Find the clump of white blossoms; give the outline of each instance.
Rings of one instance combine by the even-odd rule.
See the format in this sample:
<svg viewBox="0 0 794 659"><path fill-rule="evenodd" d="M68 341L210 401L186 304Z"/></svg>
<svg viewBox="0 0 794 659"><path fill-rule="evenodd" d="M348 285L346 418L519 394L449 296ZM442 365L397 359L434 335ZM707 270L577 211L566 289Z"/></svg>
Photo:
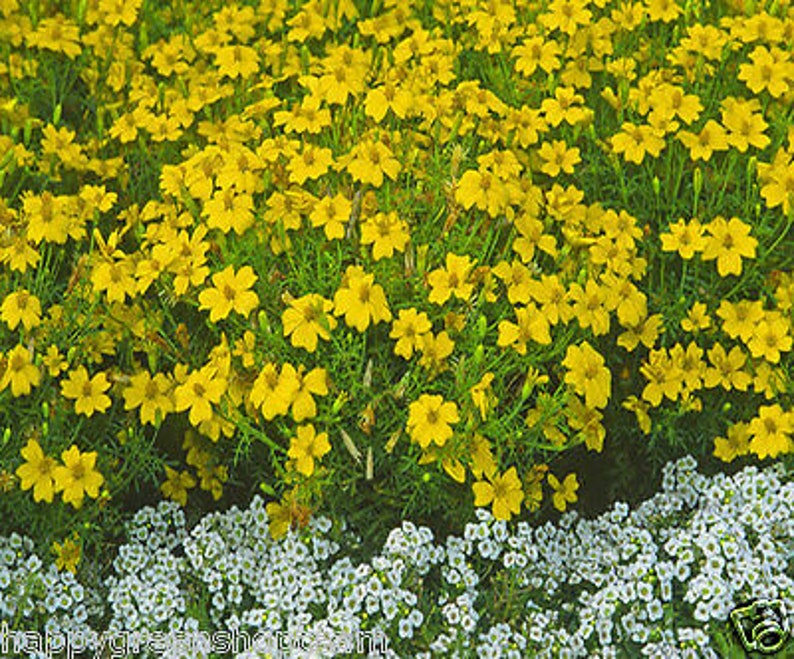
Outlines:
<svg viewBox="0 0 794 659"><path fill-rule="evenodd" d="M273 542L263 501L256 496L247 509L208 514L189 532L180 509L173 502L139 511L128 527L129 541L118 549L113 574L96 586L84 588L69 574L45 567L31 551L32 542L17 535L0 539L0 623L22 625L34 622L50 629L165 631L181 642L147 656L208 657L213 648L209 634L238 635L232 656L249 659L293 645L285 656L331 656L379 650L384 657L621 657L717 657L739 648L728 623L732 609L754 599L781 600L788 611L794 611L794 483L781 464L761 470L751 466L734 475L703 476L695 471L695 460L688 457L666 467L661 492L632 511L620 502L595 520L580 519L574 511L535 529L523 521L512 527L481 509L462 535L437 544L431 531L407 521L391 532L380 552L367 562L354 561L356 541L325 518L314 518L306 528ZM85 608L89 596L110 603L109 613ZM243 640L265 639L259 650ZM184 644L191 632L200 644Z"/></svg>

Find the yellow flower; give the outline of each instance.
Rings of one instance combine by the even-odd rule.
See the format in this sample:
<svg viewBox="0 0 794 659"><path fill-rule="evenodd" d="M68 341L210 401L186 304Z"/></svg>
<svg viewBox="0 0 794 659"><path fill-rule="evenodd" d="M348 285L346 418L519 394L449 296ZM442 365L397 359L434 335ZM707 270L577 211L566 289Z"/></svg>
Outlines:
<svg viewBox="0 0 794 659"><path fill-rule="evenodd" d="M708 235L704 240L702 260L717 260L717 269L720 276L724 277L730 274L740 275L742 270L742 257L749 258L755 258L758 241L750 235L750 227L735 216L726 222L724 218L718 216L704 227Z"/></svg>
<svg viewBox="0 0 794 659"><path fill-rule="evenodd" d="M713 455L721 460L725 462L730 462L737 457L747 455L750 451L750 441L749 424L745 423L736 423L729 427L727 433L727 438L717 437L714 440L714 448Z"/></svg>
<svg viewBox="0 0 794 659"><path fill-rule="evenodd" d="M765 317L763 303L759 300L741 300L735 304L723 299L715 314L722 320L722 329L731 339L739 338L747 344L756 332L756 327Z"/></svg>
<svg viewBox="0 0 794 659"><path fill-rule="evenodd" d="M164 496L178 503L183 506L187 505L188 490L196 486L197 482L195 478L187 471L178 472L170 467L165 465L167 480L161 484L160 489Z"/></svg>
<svg viewBox="0 0 794 659"><path fill-rule="evenodd" d="M42 19L35 30L25 35L28 46L62 53L71 59L75 59L81 52L79 27L71 20L59 13L54 16Z"/></svg>
<svg viewBox="0 0 794 659"><path fill-rule="evenodd" d="M54 483L53 472L58 463L53 458L46 456L38 442L34 439L30 439L26 445L21 450L21 455L27 461L19 466L15 473L21 480L20 486L23 491L33 488L33 497L36 502L44 501L52 503L54 495Z"/></svg>
<svg viewBox="0 0 794 659"><path fill-rule="evenodd" d="M393 321L390 338L397 339L393 352L407 360L411 358L415 350L422 349L422 337L432 330L432 325L426 313L418 311L414 308L399 310L398 318Z"/></svg>
<svg viewBox="0 0 794 659"><path fill-rule="evenodd" d="M384 174L395 181L402 165L394 156L390 148L381 142L374 142L369 140L356 145L343 160L346 164L347 170L355 180L363 184L369 183L375 187L379 187L383 184Z"/></svg>
<svg viewBox="0 0 794 659"><path fill-rule="evenodd" d="M589 0L552 0L549 4L546 12L541 14L539 18L540 22L551 32L558 29L569 36L573 35L581 26L589 25L593 15L587 8Z"/></svg>
<svg viewBox="0 0 794 659"><path fill-rule="evenodd" d="M482 419L485 420L488 413L493 407L496 401L496 398L492 391L491 386L495 376L492 372L487 372L482 377L479 382L470 389L470 395L475 406L478 410Z"/></svg>
<svg viewBox="0 0 794 659"><path fill-rule="evenodd" d="M71 538L66 538L62 544L53 541L52 550L56 555L56 559L55 563L58 570L67 570L75 574L78 565L81 559L82 550L81 545ZM75 534L73 538L77 539L80 537Z"/></svg>
<svg viewBox="0 0 794 659"><path fill-rule="evenodd" d="M244 192L238 192L236 188L227 188L216 191L211 198L204 202L201 215L207 219L207 227L216 228L225 234L232 230L238 235L242 235L254 222L254 203L251 195Z"/></svg>
<svg viewBox="0 0 794 659"><path fill-rule="evenodd" d="M407 425L407 431L413 441L419 444L421 448L426 449L431 442L442 447L453 435L451 424L459 422L459 416L457 406L454 402L445 402L442 396L436 395L423 394L419 399L410 404Z"/></svg>
<svg viewBox="0 0 794 659"><path fill-rule="evenodd" d="M427 280L432 289L428 297L430 303L442 305L453 295L462 300L468 300L473 291L473 284L468 281L473 265L469 256L459 256L449 252L446 257L446 267L436 269L428 274Z"/></svg>
<svg viewBox="0 0 794 659"><path fill-rule="evenodd" d="M453 352L455 344L450 338L446 331L442 331L435 335L431 332L422 335L421 342L419 349L422 353L422 357L419 361L420 365L427 369L434 374L439 372L445 369L445 361Z"/></svg>
<svg viewBox="0 0 794 659"><path fill-rule="evenodd" d="M580 346L571 345L567 347L566 355L562 363L568 370L565 376L565 382L573 386L576 393L584 396L587 407L592 408L605 408L611 394L611 373L605 365L604 358L587 343L583 342Z"/></svg>
<svg viewBox="0 0 794 659"><path fill-rule="evenodd" d="M318 201L309 215L309 219L313 227L323 227L326 237L330 240L343 238L345 234L345 225L350 219L352 208L352 203L342 195L338 194L333 197L324 197Z"/></svg>
<svg viewBox="0 0 794 659"><path fill-rule="evenodd" d="M337 325L336 319L328 313L333 309L333 303L318 294L308 294L298 299L288 298L289 307L282 313L282 320L284 336L290 336L292 346L301 347L310 352L315 352L319 338L330 340L330 333Z"/></svg>
<svg viewBox="0 0 794 659"><path fill-rule="evenodd" d="M112 402L105 393L110 387L106 374L102 371L90 379L85 367L81 365L78 369L72 370L69 374L69 379L61 382L61 392L64 398L75 399L75 412L90 417L96 412L103 412L109 408Z"/></svg>
<svg viewBox="0 0 794 659"><path fill-rule="evenodd" d="M332 165L334 161L331 149L318 147L307 143L300 154L295 154L291 157L289 165L289 180L298 185L303 185L306 180L314 180L324 175Z"/></svg>
<svg viewBox="0 0 794 659"><path fill-rule="evenodd" d="M649 404L639 399L634 394L626 398L622 405L626 409L634 412L641 430L645 434L649 434L651 430L651 419L648 413Z"/></svg>
<svg viewBox="0 0 794 659"><path fill-rule="evenodd" d="M646 154L657 158L666 144L660 131L649 125L636 125L629 122L624 122L620 132L610 138L614 153L623 155L626 161L641 164Z"/></svg>
<svg viewBox="0 0 794 659"><path fill-rule="evenodd" d="M31 294L27 290L21 289L7 295L0 307L0 316L12 331L21 323L27 331L39 325L41 321L41 305L39 300L36 296Z"/></svg>
<svg viewBox="0 0 794 659"><path fill-rule="evenodd" d="M693 258L694 254L703 250L705 246L705 240L703 234L703 227L697 219L694 219L688 223L681 219L676 223L669 225L670 233L665 233L661 234L662 247L663 251L677 251L682 259L688 260Z"/></svg>
<svg viewBox="0 0 794 659"><path fill-rule="evenodd" d="M336 293L334 299L334 314L339 315L344 315L346 324L363 333L372 322L376 324L382 321L389 322L392 318L382 286L374 284L374 274L367 274L361 266L348 266L340 289Z"/></svg>
<svg viewBox="0 0 794 659"><path fill-rule="evenodd" d="M515 467L511 467L504 474L497 476L487 474L488 480L475 482L472 486L475 497L474 506L486 506L491 504L494 517L498 520L508 521L512 515L519 514L524 495L522 484L517 475Z"/></svg>
<svg viewBox="0 0 794 659"><path fill-rule="evenodd" d="M794 449L791 437L794 427L791 411L784 411L779 404L769 406L760 406L758 416L752 419L749 424L749 433L751 437L749 449L761 459L768 457L774 458L783 453L791 453Z"/></svg>
<svg viewBox="0 0 794 659"><path fill-rule="evenodd" d="M567 174L573 174L575 165L581 162L580 151L577 147L569 148L565 141L561 140L555 140L551 142L544 142L539 151L539 156L544 162L540 169L540 171L552 177L558 176L561 171Z"/></svg>
<svg viewBox="0 0 794 659"><path fill-rule="evenodd" d="M388 213L378 213L361 224L361 244L373 244L373 260L379 260L385 257L391 257L395 251L403 252L409 240L408 224L400 218L394 210Z"/></svg>
<svg viewBox="0 0 794 659"><path fill-rule="evenodd" d="M771 363L776 364L780 362L780 353L790 351L792 347L792 338L789 332L789 323L782 314L774 316L770 313L768 318L760 322L755 328L748 344L749 349L753 357L762 357Z"/></svg>
<svg viewBox="0 0 794 659"><path fill-rule="evenodd" d="M299 423L307 419L315 417L317 413L316 404L312 395L319 395L323 396L328 394L328 375L326 370L322 368L315 368L304 374L304 367L300 366L295 375L297 382L297 386L291 406L291 414L294 421ZM288 363L284 368L293 368Z"/></svg>
<svg viewBox="0 0 794 659"><path fill-rule="evenodd" d="M705 304L700 302L695 302L687 313L687 317L680 322L682 327L686 332L696 333L702 330L708 329L711 325L711 320L707 313L707 308Z"/></svg>
<svg viewBox="0 0 794 659"><path fill-rule="evenodd" d="M216 62L221 79L228 77L233 79L238 78L247 79L254 75L259 69L259 59L256 50L250 47L238 44L233 45L222 46L214 50Z"/></svg>
<svg viewBox="0 0 794 659"><path fill-rule="evenodd" d="M39 385L41 377L39 369L31 360L32 355L23 345L16 345L7 356L7 366L0 382L0 392L6 388L10 383L13 396L17 397L29 394L32 388Z"/></svg>
<svg viewBox="0 0 794 659"><path fill-rule="evenodd" d="M194 426L198 426L201 422L211 420L213 415L212 404L218 404L227 388L227 380L219 376L214 366L208 365L199 370L193 371L181 385L177 386L174 393L175 401L175 411L180 412L189 409L189 421Z"/></svg>
<svg viewBox="0 0 794 659"><path fill-rule="evenodd" d="M259 303L259 298L254 291L249 290L258 279L251 266L245 265L235 274L232 265L211 276L214 287L202 290L199 296L200 309L210 309L210 321L214 323L221 319L226 318L233 310L246 318Z"/></svg>
<svg viewBox="0 0 794 659"><path fill-rule="evenodd" d="M578 498L576 493L579 487L576 475L573 473L567 475L562 483L553 474L549 473L547 477L547 481L554 491L552 498L554 507L561 512L565 511L567 504L576 502Z"/></svg>
<svg viewBox="0 0 794 659"><path fill-rule="evenodd" d="M523 307L515 307L514 310L518 324L505 320L499 322L497 344L500 348L510 346L521 355L526 354L528 341L533 341L540 344L547 345L551 343L550 326L545 314L539 310L533 302Z"/></svg>
<svg viewBox="0 0 794 659"><path fill-rule="evenodd" d="M328 440L328 436L325 432L317 434L313 425L309 424L297 427L296 436L292 438L288 452L288 456L295 460L295 467L298 472L306 476L310 476L314 473L315 465L315 460L319 460L332 449Z"/></svg>
<svg viewBox="0 0 794 659"><path fill-rule="evenodd" d="M717 343L707 353L712 366L707 368L703 377L705 387L710 388L721 386L726 390L734 388L740 391L746 391L753 380L751 375L742 369L746 361L746 356L739 346L734 346L727 354L721 344Z"/></svg>
<svg viewBox="0 0 794 659"><path fill-rule="evenodd" d="M774 98L784 95L789 89L791 75L791 65L786 52L774 47L771 52L764 46L760 45L755 47L749 56L752 63L742 64L739 68L738 79L745 82L748 88L756 95L765 90Z"/></svg>
<svg viewBox="0 0 794 659"><path fill-rule="evenodd" d="M72 445L68 450L63 451L61 457L64 464L54 468L55 492L63 492L62 496L65 503L71 503L77 510L81 507L86 494L92 498L98 498L99 490L104 481L104 477L94 468L97 456L96 451L81 453L76 445Z"/></svg>
<svg viewBox="0 0 794 659"><path fill-rule="evenodd" d="M125 401L125 410L140 408L140 415L141 423L154 425L159 421L163 420L166 415L173 410L173 402L170 396L171 384L164 374L157 372L153 378L147 371L143 371L130 377L130 385L124 389L123 394Z"/></svg>
<svg viewBox="0 0 794 659"><path fill-rule="evenodd" d="M276 364L269 362L264 365L253 384L249 397L251 404L261 409L263 416L266 420L271 420L277 416L286 415L290 408L300 387L300 382L295 368L290 364L285 364L280 373Z"/></svg>
<svg viewBox="0 0 794 659"><path fill-rule="evenodd" d="M723 127L714 120L709 120L697 135L685 130L680 130L677 134L678 139L690 150L690 157L692 161L700 160L709 161L714 151L723 151L729 149L728 137L727 133Z"/></svg>

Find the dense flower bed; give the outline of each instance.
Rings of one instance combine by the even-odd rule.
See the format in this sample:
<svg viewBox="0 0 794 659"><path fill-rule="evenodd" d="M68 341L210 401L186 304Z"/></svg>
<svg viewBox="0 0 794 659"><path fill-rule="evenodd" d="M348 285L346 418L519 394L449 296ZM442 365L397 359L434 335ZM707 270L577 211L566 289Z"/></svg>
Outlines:
<svg viewBox="0 0 794 659"><path fill-rule="evenodd" d="M17 535L0 538L0 618L15 621L14 629L35 629L89 638L91 629L142 634L160 632L174 644L159 656L203 657L196 633L229 632L256 638L309 638L324 657L342 655L342 639L357 637L391 651L386 656L426 657L723 657L739 647L729 621L730 610L755 598L779 599L794 612L794 480L779 467L747 468L733 476L706 477L696 472L691 457L666 466L662 491L633 510L621 502L595 520L583 519L573 512L535 529L522 522L514 529L482 510L461 537L436 538L429 529L406 522L392 531L383 547L367 562L358 561L356 539L320 517L277 543L270 538L264 501L256 497L248 508L210 514L188 529L178 504L166 503L137 512L113 561L113 573L94 585L83 583L32 553L30 541ZM233 655L245 659L261 655L249 650Z"/></svg>

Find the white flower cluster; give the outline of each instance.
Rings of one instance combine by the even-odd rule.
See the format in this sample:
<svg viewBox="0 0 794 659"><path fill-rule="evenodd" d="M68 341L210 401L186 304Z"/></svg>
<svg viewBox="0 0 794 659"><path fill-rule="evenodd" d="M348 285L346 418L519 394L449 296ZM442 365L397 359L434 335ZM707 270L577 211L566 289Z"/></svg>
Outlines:
<svg viewBox="0 0 794 659"><path fill-rule="evenodd" d="M89 613L96 613L97 605L96 596L91 600L92 592L79 583L71 572L58 570L53 562L46 565L33 551L33 542L28 538L14 533L9 536L0 536L0 634L9 638L0 638L0 648L4 652L3 639L8 645L13 622L14 629L28 630L52 636L69 634L74 637L86 637L90 632ZM42 647L34 647L28 656L40 659L46 656Z"/></svg>
<svg viewBox="0 0 794 659"><path fill-rule="evenodd" d="M44 620L59 629L88 624L118 630L230 632L273 639L314 639L314 643L293 645L283 656L330 656L371 651L373 656L448 657L614 657L626 655L656 657L717 657L726 644L737 644L727 623L732 609L756 598L782 601L788 611L794 611L794 483L780 465L760 470L751 466L733 476L697 474L694 459L686 458L666 467L662 491L633 511L620 502L597 519L585 520L570 511L557 523L534 528L523 521L512 528L480 509L461 537L449 537L439 545L430 530L407 522L391 532L381 551L368 562L354 563L351 549L331 540L332 524L325 518L314 518L306 529L273 543L263 502L256 497L247 509L208 514L189 532L179 507L169 502L139 511L128 528L129 542L120 548L114 563L115 574L93 590L110 603L109 621L86 613L83 590L70 574L43 569L28 540L15 536L0 539L0 616L17 624ZM210 649L194 648L159 656L210 656ZM234 657L250 659L264 654L242 646ZM386 640L362 648L361 638Z"/></svg>

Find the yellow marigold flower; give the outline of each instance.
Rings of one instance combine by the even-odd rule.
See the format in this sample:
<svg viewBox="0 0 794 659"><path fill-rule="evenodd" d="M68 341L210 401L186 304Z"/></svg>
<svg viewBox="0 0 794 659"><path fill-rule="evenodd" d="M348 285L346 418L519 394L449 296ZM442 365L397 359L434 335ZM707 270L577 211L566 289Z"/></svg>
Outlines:
<svg viewBox="0 0 794 659"><path fill-rule="evenodd" d="M728 97L723 101L722 116L722 121L728 132L728 139L729 145L744 153L752 146L758 149L764 149L772 140L764 133L769 126L764 119L758 99L744 100Z"/></svg>
<svg viewBox="0 0 794 659"><path fill-rule="evenodd" d="M210 309L210 321L214 322L226 318L233 310L246 318L259 303L258 295L250 289L258 278L251 267L245 265L235 274L233 266L228 267L212 276L213 288L205 288L199 295L200 309Z"/></svg>
<svg viewBox="0 0 794 659"><path fill-rule="evenodd" d="M140 408L140 415L141 423L155 425L158 421L158 414L160 423L169 412L173 411L173 402L171 396L171 384L166 376L162 373L156 373L153 378L148 371L143 371L130 377L130 385L124 389L123 394L125 401L125 410L131 410Z"/></svg>
<svg viewBox="0 0 794 659"><path fill-rule="evenodd" d="M578 497L576 493L579 488L579 484L575 473L568 474L562 483L553 474L549 473L547 477L547 481L554 491L552 498L554 507L561 512L565 511L568 503L573 503L577 501Z"/></svg>
<svg viewBox="0 0 794 659"><path fill-rule="evenodd" d="M622 407L630 411L634 412L641 430L645 434L649 434L651 430L651 420L649 414L648 415L649 404L639 399L636 396L632 395L626 398L622 405Z"/></svg>
<svg viewBox="0 0 794 659"><path fill-rule="evenodd" d="M715 437L713 455L721 460L725 462L730 462L737 457L747 455L750 451L750 435L748 423L737 423L730 426L727 431L727 437Z"/></svg>
<svg viewBox="0 0 794 659"><path fill-rule="evenodd" d="M480 413L481 418L484 420L490 410L492 410L497 400L491 388L492 383L495 377L493 373L489 371L483 375L479 382L470 389L470 395L475 406Z"/></svg>
<svg viewBox="0 0 794 659"><path fill-rule="evenodd" d="M714 120L709 120L697 135L685 130L680 130L677 134L678 139L690 150L690 157L692 161L701 160L708 161L714 152L727 150L729 146L727 133L723 127Z"/></svg>
<svg viewBox="0 0 794 659"><path fill-rule="evenodd" d="M126 257L119 260L102 259L94 268L91 277L94 291L98 293L105 292L108 302L124 302L127 296L133 297L137 289L137 283L135 279L135 267L130 259Z"/></svg>
<svg viewBox="0 0 794 659"><path fill-rule="evenodd" d="M78 565L81 559L82 551L81 545L71 538L66 538L63 543L53 542L52 546L52 550L56 557L55 565L58 570L67 570L75 574ZM79 537L75 534L75 540Z"/></svg>
<svg viewBox="0 0 794 659"><path fill-rule="evenodd" d="M537 282L533 280L530 270L519 261L514 261L510 263L501 260L496 266L492 268L491 272L505 282L509 302L513 305L520 304L527 304L532 296L537 286Z"/></svg>
<svg viewBox="0 0 794 659"><path fill-rule="evenodd" d="M313 96L306 96L300 104L293 104L290 110L284 110L273 113L274 126L284 126L285 132L318 134L332 123L331 116L329 109L320 107L321 101Z"/></svg>
<svg viewBox="0 0 794 659"><path fill-rule="evenodd" d="M371 323L377 324L382 321L389 322L392 318L383 289L380 285L374 283L374 274L367 274L361 266L348 266L342 282L342 287L336 293L334 299L334 314L339 315L344 315L347 325L354 328L363 333Z"/></svg>
<svg viewBox="0 0 794 659"><path fill-rule="evenodd" d="M318 395L324 396L328 394L328 375L326 370L322 368L315 368L308 372L304 372L304 368L301 365L296 374L298 385L291 406L291 415L294 421L298 423L316 416L317 412L316 405L313 396ZM287 364L284 369L292 366Z"/></svg>
<svg viewBox="0 0 794 659"><path fill-rule="evenodd" d="M654 87L648 100L651 111L649 118L650 123L673 120L676 116L686 124L690 124L697 120L704 107L696 94L686 94L680 86L665 83Z"/></svg>
<svg viewBox="0 0 794 659"><path fill-rule="evenodd" d="M561 171L567 174L573 174L575 165L581 162L580 151L577 147L569 148L564 140L555 140L551 142L544 142L539 150L539 156L544 162L540 169L540 171L552 177L558 176Z"/></svg>
<svg viewBox="0 0 794 659"><path fill-rule="evenodd" d="M734 388L740 391L746 391L752 381L751 375L742 369L746 362L746 355L739 346L734 346L728 354L719 342L707 352L711 366L706 369L703 378L705 387L710 388L720 386L726 390Z"/></svg>
<svg viewBox="0 0 794 659"><path fill-rule="evenodd" d="M609 312L615 308L617 300L608 294L606 287L598 285L593 279L589 279L583 289L578 283L572 284L568 292L568 298L572 303L572 312L583 329L590 328L595 336L608 334L610 326L610 316Z"/></svg>
<svg viewBox="0 0 794 659"><path fill-rule="evenodd" d="M742 257L749 258L755 258L758 241L750 235L750 226L733 216L728 222L722 216L716 216L709 224L705 225L706 236L704 242L702 260L717 260L717 269L720 276L724 277L730 274L740 275L742 270Z"/></svg>
<svg viewBox="0 0 794 659"><path fill-rule="evenodd" d="M28 269L36 266L40 259L39 253L31 246L27 237L20 235L13 239L10 244L4 247L0 247L0 261L8 266L12 271L19 272L24 274Z"/></svg>
<svg viewBox="0 0 794 659"><path fill-rule="evenodd" d="M649 0L647 7L648 17L652 22L660 21L668 23L676 20L683 11L675 0Z"/></svg>
<svg viewBox="0 0 794 659"><path fill-rule="evenodd" d="M650 351L647 361L641 365L640 372L648 381L642 392L642 399L655 407L660 405L663 397L673 400L677 398L683 387L682 375L672 362L665 349Z"/></svg>
<svg viewBox="0 0 794 659"><path fill-rule="evenodd" d="M142 4L142 0L99 0L98 9L102 22L114 28L121 23L129 27L133 25L137 19L138 13Z"/></svg>
<svg viewBox="0 0 794 659"><path fill-rule="evenodd" d="M459 422L458 406L453 402L445 402L442 396L436 395L423 394L419 399L410 404L407 425L407 431L413 441L419 444L421 448L425 449L432 443L442 447L453 435L451 424Z"/></svg>
<svg viewBox="0 0 794 659"><path fill-rule="evenodd" d="M254 205L252 196L244 192L240 192L235 188L228 188L217 190L213 196L204 202L202 214L207 220L207 228L217 228L225 234L232 230L238 235L242 235L254 222Z"/></svg>
<svg viewBox="0 0 794 659"><path fill-rule="evenodd" d="M17 345L8 353L6 369L0 381L0 391L4 390L10 383L13 397L28 395L33 387L40 384L41 375L37 366L31 362L32 356L28 349L21 345Z"/></svg>
<svg viewBox="0 0 794 659"><path fill-rule="evenodd" d="M198 468L197 473L200 479L200 485L201 489L210 493L215 501L219 500L223 492L223 485L228 479L228 468L224 465L215 465L210 468L206 464Z"/></svg>
<svg viewBox="0 0 794 659"><path fill-rule="evenodd" d="M623 154L626 161L641 164L647 153L653 157L658 157L666 144L660 131L649 125L636 125L626 121L621 127L621 132L610 138L613 151L617 154Z"/></svg>
<svg viewBox="0 0 794 659"><path fill-rule="evenodd" d="M524 40L521 44L514 47L511 53L511 57L517 57L514 70L528 77L532 76L539 67L549 75L561 67L560 57L563 47L554 39L546 39L540 36L532 36ZM527 147L526 143L521 146Z"/></svg>
<svg viewBox="0 0 794 659"><path fill-rule="evenodd" d="M700 252L704 249L706 242L703 235L703 227L697 219L686 222L682 218L674 224L669 224L670 233L661 233L662 251L677 251L682 259L688 260L692 258L696 252Z"/></svg>
<svg viewBox="0 0 794 659"><path fill-rule="evenodd" d="M259 58L255 49L244 45L236 44L235 45L221 46L214 51L215 59L221 79L228 77L233 79L238 78L247 79L254 75L259 69Z"/></svg>
<svg viewBox="0 0 794 659"><path fill-rule="evenodd" d="M81 453L75 444L68 449L62 452L61 458L64 464L55 467L53 474L56 492L62 492L64 503L71 503L76 510L81 507L86 494L92 498L97 498L99 494L99 489L104 482L104 477L95 468L97 452L93 451Z"/></svg>
<svg viewBox="0 0 794 659"><path fill-rule="evenodd" d="M54 480L53 473L57 464L56 460L45 455L39 443L34 439L30 439L21 450L21 455L27 461L16 469L15 473L20 479L20 486L23 491L33 488L33 497L36 502L44 501L50 503L54 500Z"/></svg>
<svg viewBox="0 0 794 659"><path fill-rule="evenodd" d="M75 400L75 412L90 417L96 412L104 412L110 407L112 400L104 393L110 388L110 384L105 373L101 372L90 378L85 367L81 366L69 372L69 379L61 382L62 397Z"/></svg>
<svg viewBox="0 0 794 659"><path fill-rule="evenodd" d="M407 222L403 221L394 210L387 214L380 212L363 222L361 226L361 243L366 245L373 244L372 256L374 260L391 257L395 251L403 252L410 238Z"/></svg>
<svg viewBox="0 0 794 659"><path fill-rule="evenodd" d="M715 314L723 321L721 328L731 339L739 338L747 344L755 333L757 325L766 317L763 308L763 303L759 300L742 300L736 303L723 300Z"/></svg>
<svg viewBox="0 0 794 659"><path fill-rule="evenodd" d="M291 364L285 364L280 373L276 364L269 362L263 366L252 387L249 397L251 404L261 409L264 418L269 421L278 416L286 415L294 400L300 386L297 372Z"/></svg>
<svg viewBox="0 0 794 659"><path fill-rule="evenodd" d="M198 426L201 422L210 420L213 415L212 404L218 404L227 388L227 379L218 376L215 366L206 366L201 369L192 372L183 383L176 387L174 394L175 400L175 412L181 412L189 409L189 421L194 426Z"/></svg>
<svg viewBox="0 0 794 659"><path fill-rule="evenodd" d="M587 343L583 342L580 346L571 345L567 347L566 355L562 363L568 370L565 376L565 382L573 386L575 392L584 396L586 405L591 408L605 408L611 393L611 373L605 365L604 358Z"/></svg>
<svg viewBox="0 0 794 659"><path fill-rule="evenodd" d="M452 295L462 300L468 300L472 294L474 286L468 279L474 265L468 255L460 256L449 252L446 257L446 267L434 270L427 275L427 281L431 288L428 298L431 303L442 305Z"/></svg>
<svg viewBox="0 0 794 659"><path fill-rule="evenodd" d="M422 353L422 357L419 361L420 365L427 369L432 373L435 374L445 369L445 361L453 352L455 344L451 339L446 331L442 331L435 335L431 332L422 335L419 348Z"/></svg>
<svg viewBox="0 0 794 659"><path fill-rule="evenodd" d="M711 320L707 312L707 308L705 304L701 302L695 302L687 313L687 317L681 321L681 326L686 332L697 333L702 330L708 329L711 325Z"/></svg>
<svg viewBox="0 0 794 659"><path fill-rule="evenodd" d="M522 483L518 477L515 467L510 467L503 475L488 475L488 480L475 482L472 486L475 497L474 506L481 506L492 505L493 514L496 519L507 521L514 515L519 514L524 495Z"/></svg>
<svg viewBox="0 0 794 659"><path fill-rule="evenodd" d="M570 398L566 407L565 412L568 419L568 423L571 429L579 431L579 436L583 438L588 449L600 452L603 450L603 445L606 434L606 429L602 424L603 414L599 411L582 403L580 399L574 396Z"/></svg>
<svg viewBox="0 0 794 659"><path fill-rule="evenodd" d="M399 310L398 318L393 321L390 338L397 339L393 352L407 360L411 358L415 350L422 349L422 337L432 330L432 324L425 312L419 312L414 308Z"/></svg>
<svg viewBox="0 0 794 659"><path fill-rule="evenodd" d="M749 55L750 63L742 64L739 68L738 79L745 82L748 88L756 95L765 90L774 98L782 97L789 89L790 81L792 76L789 55L784 51L775 47L771 51L762 45L757 45Z"/></svg>
<svg viewBox="0 0 794 659"><path fill-rule="evenodd" d="M499 322L498 330L497 346L502 347L510 346L521 355L526 354L528 341L532 341L546 346L552 342L549 322L543 312L539 310L533 302L523 307L515 307L514 310L518 324L505 320Z"/></svg>
<svg viewBox="0 0 794 659"><path fill-rule="evenodd" d="M455 189L455 200L468 210L472 205L486 212L492 217L496 217L507 205L510 195L508 188L499 179L496 175L489 171L468 170L462 176Z"/></svg>
<svg viewBox="0 0 794 659"><path fill-rule="evenodd" d="M170 467L165 465L167 480L161 484L160 489L165 497L178 503L183 506L187 505L188 490L196 486L197 482L195 478L187 471L178 472Z"/></svg>
<svg viewBox="0 0 794 659"><path fill-rule="evenodd" d="M296 153L290 158L289 167L289 180L298 185L302 185L308 180L313 180L319 178L328 172L334 161L331 149L322 147L318 147L311 144L305 144L300 154Z"/></svg>
<svg viewBox="0 0 794 659"><path fill-rule="evenodd" d="M564 121L572 126L585 121L593 112L584 106L584 97L576 92L574 88L570 87L558 86L555 90L553 98L545 98L541 105L545 120L551 127L557 127Z"/></svg>
<svg viewBox="0 0 794 659"><path fill-rule="evenodd" d="M295 460L295 467L298 472L308 477L314 473L315 465L315 460L319 460L332 449L326 432L317 434L312 424L299 426L296 431L296 436L292 438L287 456Z"/></svg>
<svg viewBox="0 0 794 659"><path fill-rule="evenodd" d="M552 0L549 4L546 13L540 14L539 21L551 32L558 29L569 36L573 35L580 27L587 25L591 22L592 14L587 8L590 0Z"/></svg>
<svg viewBox="0 0 794 659"><path fill-rule="evenodd" d="M337 321L330 313L333 307L333 303L318 294L308 294L300 298L288 298L289 307L282 313L282 320L284 336L290 336L292 346L301 347L313 353L317 349L318 337L326 341L330 339L330 332L337 326Z"/></svg>
<svg viewBox="0 0 794 659"><path fill-rule="evenodd" d="M23 216L27 222L26 239L37 245L42 241L63 244L68 240L70 229L71 219L66 206L65 197L56 197L47 191L37 196L31 192L23 193L22 204Z"/></svg>
<svg viewBox="0 0 794 659"><path fill-rule="evenodd" d="M776 165L772 166L764 178L760 193L764 199L767 207L771 209L781 205L783 214L788 215L791 210L794 206L794 161L789 163Z"/></svg>
<svg viewBox="0 0 794 659"><path fill-rule="evenodd" d="M62 53L71 59L75 59L81 52L79 27L71 20L60 14L42 19L34 31L25 35L28 46Z"/></svg>
<svg viewBox="0 0 794 659"><path fill-rule="evenodd" d="M779 404L769 406L760 406L757 416L750 421L748 430L751 437L749 449L761 459L768 457L775 458L780 454L793 452L794 448L791 435L794 430L794 422L791 411L784 411Z"/></svg>
<svg viewBox="0 0 794 659"><path fill-rule="evenodd" d="M401 164L394 156L390 148L381 142L366 141L355 146L343 160L346 164L346 169L355 180L363 184L369 183L378 189L383 183L384 174L394 181L401 170Z"/></svg>
<svg viewBox="0 0 794 659"><path fill-rule="evenodd" d="M326 237L330 240L343 238L345 234L345 226L350 219L352 208L352 203L342 195L338 194L333 197L327 196L318 201L309 215L309 219L313 227L323 227Z"/></svg>
<svg viewBox="0 0 794 659"><path fill-rule="evenodd" d="M753 357L762 357L774 365L780 362L780 353L790 351L792 347L792 338L790 334L790 324L784 316L768 314L767 318L763 320L755 327L752 337L747 345Z"/></svg>

